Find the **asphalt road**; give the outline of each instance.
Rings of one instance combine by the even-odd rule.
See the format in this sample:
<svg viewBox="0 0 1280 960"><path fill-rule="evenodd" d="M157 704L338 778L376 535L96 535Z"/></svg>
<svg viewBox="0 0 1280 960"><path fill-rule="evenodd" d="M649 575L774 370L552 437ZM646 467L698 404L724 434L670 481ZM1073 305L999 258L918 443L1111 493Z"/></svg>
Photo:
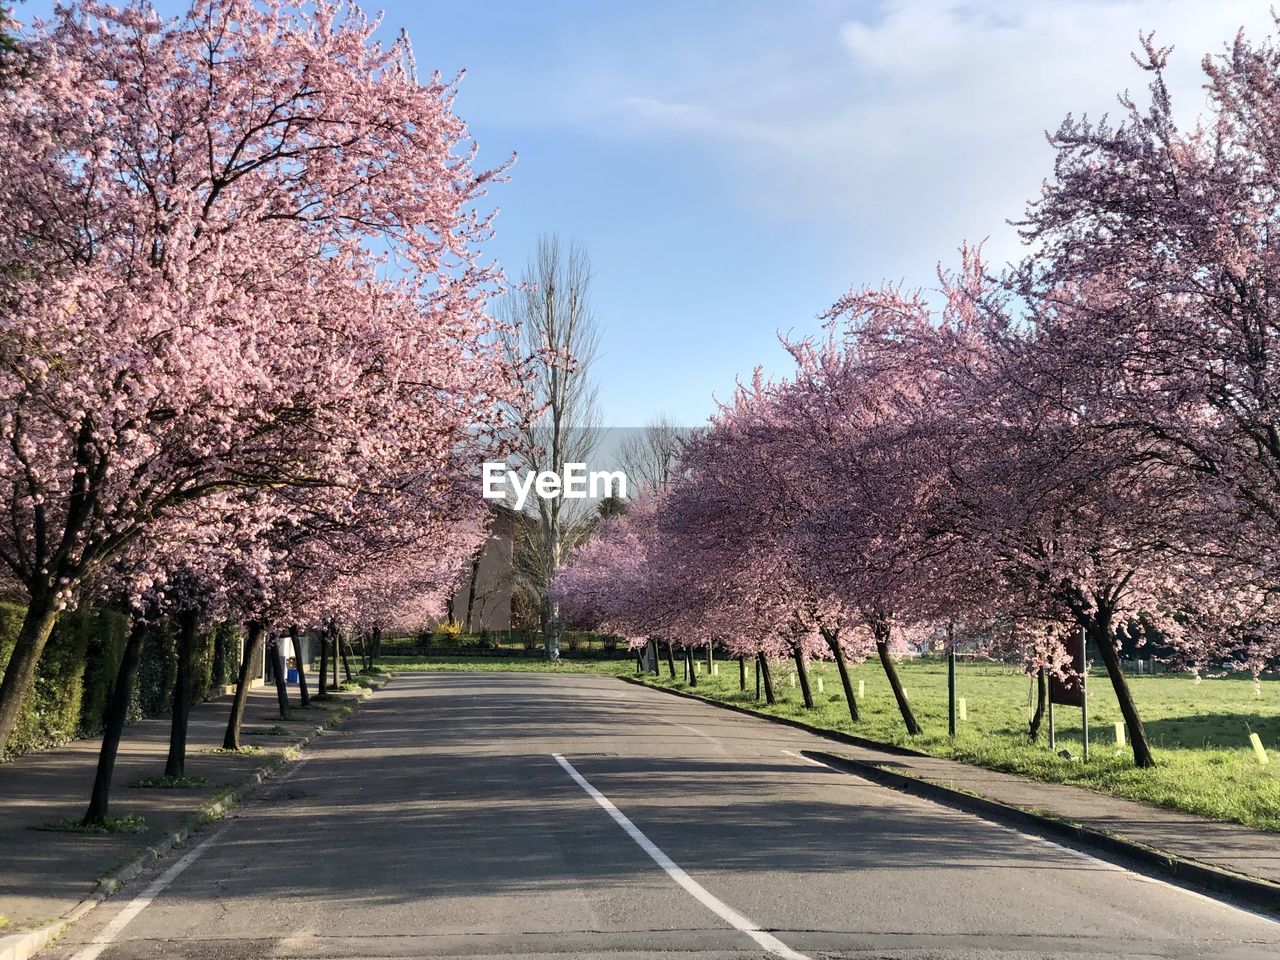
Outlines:
<svg viewBox="0 0 1280 960"><path fill-rule="evenodd" d="M1280 924L1188 891L805 761L795 751L831 745L793 730L605 678L525 674L436 674L399 677L340 731L317 740L300 763L227 821L202 834L183 859L166 864L90 914L48 954L61 960L144 958L492 957L593 958L895 957L899 958L1090 957L1280 958Z"/></svg>

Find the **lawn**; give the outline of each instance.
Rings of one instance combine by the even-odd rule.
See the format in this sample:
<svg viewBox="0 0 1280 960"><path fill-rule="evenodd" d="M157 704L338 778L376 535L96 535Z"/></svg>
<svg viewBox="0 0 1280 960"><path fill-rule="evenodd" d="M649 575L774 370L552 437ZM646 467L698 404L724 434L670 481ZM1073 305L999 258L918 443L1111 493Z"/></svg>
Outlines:
<svg viewBox="0 0 1280 960"><path fill-rule="evenodd" d="M1025 735L1031 692L1030 678L1013 669L985 661L960 663L957 670L958 696L966 699L968 720L959 724L954 742L947 735L947 680L944 660L918 660L899 663L899 671L910 702L924 732L915 738L906 735L887 680L877 660L852 668L854 691L861 679L865 688L858 725L850 720L836 669L831 663L811 665L815 709L805 709L790 662L775 664L772 671L778 702L773 708L755 700L754 672L748 664L748 690L740 691L737 661L723 661L711 677L700 663L696 694L815 725L906 746L928 753L1054 782L1061 782L1268 830L1280 831L1280 679L1265 679L1257 689L1249 678L1192 680L1187 674L1131 677L1132 689L1159 764L1153 771L1133 768L1130 750L1117 747L1114 723L1122 717L1105 672L1090 674L1089 686L1091 760L1087 763L1054 755L1048 748L1046 731L1037 745L1029 743ZM1078 708L1057 707L1058 749L1081 755L1081 718ZM1257 761L1247 738L1250 730L1258 733L1273 757L1265 767ZM668 678L664 663L662 676L645 678L655 686L687 690L678 664L676 680Z"/></svg>

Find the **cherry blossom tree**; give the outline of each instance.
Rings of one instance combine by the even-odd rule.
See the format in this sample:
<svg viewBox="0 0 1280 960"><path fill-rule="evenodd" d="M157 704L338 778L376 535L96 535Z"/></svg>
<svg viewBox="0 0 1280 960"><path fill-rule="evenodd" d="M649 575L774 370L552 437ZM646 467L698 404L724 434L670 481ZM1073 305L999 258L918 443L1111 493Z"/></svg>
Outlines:
<svg viewBox="0 0 1280 960"><path fill-rule="evenodd" d="M1197 532L1176 540L1184 630L1172 640L1194 664L1231 660L1259 671L1280 655L1274 592L1280 560L1280 452L1275 353L1280 337L1275 239L1280 213L1280 121L1273 106L1280 75L1280 48L1275 35L1250 39L1241 32L1223 53L1203 59L1207 113L1190 128L1179 127L1164 76L1170 53L1147 36L1138 62L1150 78L1148 100L1121 97L1123 116L1118 124L1069 118L1050 139L1058 154L1053 177L1027 211L1022 227L1032 250L1017 273L1018 290L1034 304L1037 333L1064 384L1058 399L1071 410L1087 409L1095 429L1111 446L1127 449L1193 485Z"/></svg>
<svg viewBox="0 0 1280 960"><path fill-rule="evenodd" d="M483 306L498 277L476 257L490 225L474 208L496 171L475 171L465 125L452 113L453 83L417 77L406 39L384 46L358 7L199 1L177 19L164 20L142 1L119 9L86 0L56 9L52 22L25 35L23 80L0 106L0 372L0 475L6 477L0 560L28 592L28 611L0 686L0 746L7 740L53 624L81 583L160 520L218 493L255 487L368 488L406 461L426 472L451 465L456 448L501 427L517 379L495 348Z"/></svg>

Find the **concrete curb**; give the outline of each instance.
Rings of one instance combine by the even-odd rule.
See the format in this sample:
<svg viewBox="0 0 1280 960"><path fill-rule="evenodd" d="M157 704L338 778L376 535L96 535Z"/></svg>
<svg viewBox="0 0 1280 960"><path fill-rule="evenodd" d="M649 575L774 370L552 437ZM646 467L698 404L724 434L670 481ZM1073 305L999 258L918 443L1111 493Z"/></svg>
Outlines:
<svg viewBox="0 0 1280 960"><path fill-rule="evenodd" d="M1271 914L1280 915L1280 884L1206 864L1064 819L1006 804L931 780L892 771L873 762L805 749L801 754L833 768L906 793L917 795L1002 825L1131 861L1181 884L1230 897ZM770 716L686 691L671 690L628 677L618 677L622 681L664 693L690 699L755 718L792 727L829 740L900 756L934 758L920 751L829 730L823 730L789 718Z"/></svg>
<svg viewBox="0 0 1280 960"><path fill-rule="evenodd" d="M246 781L225 791L202 805L178 828L142 850L128 862L99 879L96 886L87 897L57 920L32 930L0 936L0 960L28 960L105 900L115 894L149 865L165 857L179 844L241 803L294 758L286 754L302 749L317 736L348 718L354 710L388 682L384 681L375 688L366 688L346 694L352 701L339 707L332 718L317 725L299 739L289 744L284 751L257 768Z"/></svg>

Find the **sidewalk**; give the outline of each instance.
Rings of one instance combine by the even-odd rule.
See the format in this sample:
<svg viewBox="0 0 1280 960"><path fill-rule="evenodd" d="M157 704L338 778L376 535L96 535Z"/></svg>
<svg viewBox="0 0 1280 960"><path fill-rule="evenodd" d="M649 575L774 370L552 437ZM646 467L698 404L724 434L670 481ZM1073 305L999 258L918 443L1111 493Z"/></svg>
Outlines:
<svg viewBox="0 0 1280 960"><path fill-rule="evenodd" d="M1235 894L1273 912L1280 912L1280 835L1098 793L1074 786L1036 781L951 760L918 755L885 745L882 750L871 743L783 718L774 718L689 693L641 685L809 731L831 742L831 750L805 750L810 757L883 784L925 796L1019 828L1028 827L1139 860L1195 884ZM1234 883L1234 877L1246 878L1243 884ZM1235 876L1215 877L1209 871Z"/></svg>
<svg viewBox="0 0 1280 960"><path fill-rule="evenodd" d="M209 786L192 789L144 789L131 786L142 777L162 775L167 752L170 724L168 719L143 720L125 729L113 780L111 816L143 815L147 829L142 833L94 835L31 829L44 823L83 815L95 775L100 739L77 740L65 746L24 756L0 766L0 913L9 923L0 927L0 937L60 919L93 893L99 880L184 826L205 807L230 790L252 782L260 768L279 765L283 751L329 721L337 711L361 699L357 694L340 695L304 711L295 707L290 722L280 722L274 685L250 690L244 718L242 744L264 749L261 755L212 754L205 751L222 746L231 700L229 696L192 706L185 773L206 778ZM271 736L258 733L276 725L289 730L289 736Z"/></svg>

